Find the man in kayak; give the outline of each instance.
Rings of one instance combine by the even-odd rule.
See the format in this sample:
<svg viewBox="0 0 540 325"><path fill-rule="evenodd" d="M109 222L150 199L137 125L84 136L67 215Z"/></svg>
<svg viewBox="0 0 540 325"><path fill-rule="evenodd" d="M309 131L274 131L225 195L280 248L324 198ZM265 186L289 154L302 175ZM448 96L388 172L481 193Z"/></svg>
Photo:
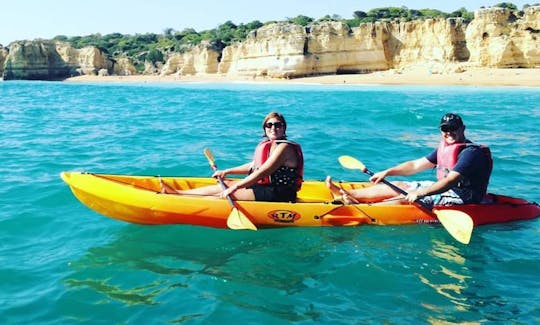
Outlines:
<svg viewBox="0 0 540 325"><path fill-rule="evenodd" d="M437 148L428 155L414 160L407 161L382 171L375 173L369 180L375 184L366 188L344 191L334 184L329 175L326 180L326 184L335 196L342 196L343 201L347 203L376 202L391 199L393 204L397 198L401 203L411 203L417 200L421 200L425 203L431 205L452 205L457 204L480 203L485 196L492 168L492 160L489 148L475 144L465 138L465 126L460 116L453 113L447 113L441 119L439 126L442 138ZM408 193L407 197L401 196L385 184L377 184L388 176L403 176L415 174L430 168L437 168L437 181L403 182L393 182Z"/></svg>
<svg viewBox="0 0 540 325"><path fill-rule="evenodd" d="M287 125L284 117L280 113L272 112L267 115L262 123L263 133L263 139L255 149L254 160L242 165L228 169L215 171L213 177L224 177L230 174L247 174L248 176L241 180L223 179L228 189L224 190L218 185L180 191L162 185L166 193L214 196L226 197L230 195L237 200L288 202L295 202L303 180L303 169L304 165L302 152L300 144L287 140L286 131Z"/></svg>

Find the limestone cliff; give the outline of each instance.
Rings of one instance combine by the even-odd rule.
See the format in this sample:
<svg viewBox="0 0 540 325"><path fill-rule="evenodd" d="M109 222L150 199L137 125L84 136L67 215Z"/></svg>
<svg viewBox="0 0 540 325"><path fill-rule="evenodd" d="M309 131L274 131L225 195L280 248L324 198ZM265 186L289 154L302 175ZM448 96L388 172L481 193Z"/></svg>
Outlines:
<svg viewBox="0 0 540 325"><path fill-rule="evenodd" d="M340 22L324 22L305 28L294 25L282 23L264 26L250 34L245 41L225 48L217 72L225 75L262 76L285 78L321 74L356 73L392 69L405 69L412 66L421 67L432 73L442 73L450 71L461 71L467 67L540 67L540 6L526 8L523 17L516 17L512 11L500 8L480 9L475 14L475 19L469 24L461 18L419 20L407 22L382 22L366 24L350 29Z"/></svg>
<svg viewBox="0 0 540 325"><path fill-rule="evenodd" d="M0 76L4 75L3 74L4 68L4 64L8 54L7 48L6 50L1 44L0 46Z"/></svg>
<svg viewBox="0 0 540 325"><path fill-rule="evenodd" d="M123 76L136 75L137 71L135 67L129 58L125 56L121 56L116 58L113 63L113 74L116 75Z"/></svg>
<svg viewBox="0 0 540 325"><path fill-rule="evenodd" d="M222 74L246 76L263 76L283 78L322 74L351 73L388 69L383 42L387 37L387 33L381 24L370 24L352 30L346 25L340 22L322 22L307 28L287 23L281 23L264 26L250 34L245 41L225 48L217 71Z"/></svg>
<svg viewBox="0 0 540 325"><path fill-rule="evenodd" d="M214 74L218 72L218 65L221 53L212 48L209 43L203 41L203 43L195 47L191 51L184 53L174 53L170 55L165 64L161 70L161 75L168 75L172 74L183 75L195 75Z"/></svg>
<svg viewBox="0 0 540 325"><path fill-rule="evenodd" d="M467 61L469 57L469 52L466 46L465 37L466 22L462 19L428 19L424 21L417 21L387 24L388 32L390 36L386 43L387 55L389 59L389 66L398 69L416 65L421 65L430 67L448 63L463 62Z"/></svg>
<svg viewBox="0 0 540 325"><path fill-rule="evenodd" d="M184 53L166 53L166 63L145 64L144 74L179 75L193 75L216 74L230 76L288 78L324 74L357 73L394 69L398 70L413 67L419 67L433 73L444 73L448 71L462 71L470 67L529 68L540 67L540 6L526 8L523 13L501 8L480 9L476 11L474 19L469 23L461 18L420 20L405 22L398 21L370 23L351 28L341 22L325 21L306 27L288 23L269 24L251 32L244 41L233 44L219 51L207 43L203 43ZM7 79L60 79L79 74L118 75L137 74L134 64L126 57L108 58L98 49L94 47L75 49L68 44L42 41L10 43L9 51L0 47L0 73Z"/></svg>
<svg viewBox="0 0 540 325"><path fill-rule="evenodd" d="M245 41L233 45L226 48L223 52L222 59L218 71L223 74L233 75L254 76L283 77L301 75L306 74L306 55L308 54L306 48L306 40L307 34L304 28L295 24L283 23L277 23L261 27L257 30L250 33Z"/></svg>
<svg viewBox="0 0 540 325"><path fill-rule="evenodd" d="M112 63L104 54L104 53L97 48L92 46L85 47L81 49L75 49L70 44L62 42L56 42L56 49L59 54L66 65L70 67L70 73L73 75L97 75L98 71L103 69L110 70L112 67Z"/></svg>
<svg viewBox="0 0 540 325"><path fill-rule="evenodd" d="M10 43L9 53L6 58L4 65L3 78L7 80L21 79L26 80L53 80L64 79L68 77L83 74L96 74L101 69L110 69L112 66L110 61L105 57L101 51L94 47L87 47L79 50L72 48L69 44L61 42L43 41L23 41Z"/></svg>
<svg viewBox="0 0 540 325"><path fill-rule="evenodd" d="M388 37L387 30L380 24L365 24L358 28L351 29L346 25L340 22L323 22L310 28L307 40L307 51L310 57L306 58L311 69L306 71L305 75L320 74L359 73L369 71L384 70L388 69L388 62L385 55L384 44Z"/></svg>
<svg viewBox="0 0 540 325"><path fill-rule="evenodd" d="M532 68L540 66L540 6L526 8L523 17L516 17L513 11L503 8L481 9L475 12L475 19L467 26L466 37L467 45L471 53L469 62L473 65L478 66L506 68L514 68L521 67Z"/></svg>
<svg viewBox="0 0 540 325"><path fill-rule="evenodd" d="M39 80L43 79L50 80L60 79L69 74L69 68L62 59L56 50L54 42L37 42L23 41L21 42L15 42L10 44L10 51L5 63L3 77L6 80L18 79L33 80Z"/></svg>
<svg viewBox="0 0 540 325"><path fill-rule="evenodd" d="M358 73L399 68L413 64L427 65L432 63L461 62L468 60L469 53L465 45L465 22L460 19L432 19L424 21L379 23L364 24L352 29L340 22L322 22L307 28L289 24L277 24L265 26L250 34L244 42L225 48L218 72L230 75L284 77L294 77L323 74Z"/></svg>

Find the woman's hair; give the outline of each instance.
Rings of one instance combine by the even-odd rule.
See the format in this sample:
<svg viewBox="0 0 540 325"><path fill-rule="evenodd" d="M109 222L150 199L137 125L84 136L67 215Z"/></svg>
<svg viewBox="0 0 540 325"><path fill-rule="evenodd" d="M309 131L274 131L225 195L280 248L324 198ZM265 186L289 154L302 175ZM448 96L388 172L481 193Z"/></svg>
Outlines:
<svg viewBox="0 0 540 325"><path fill-rule="evenodd" d="M286 131L287 125L286 121L283 115L277 112L272 112L268 114L267 114L262 123L263 133L263 137L266 137L266 134L265 125L269 119L273 118L277 118L279 121L283 123L283 132L284 130L283 136L284 140L287 136L286 135Z"/></svg>

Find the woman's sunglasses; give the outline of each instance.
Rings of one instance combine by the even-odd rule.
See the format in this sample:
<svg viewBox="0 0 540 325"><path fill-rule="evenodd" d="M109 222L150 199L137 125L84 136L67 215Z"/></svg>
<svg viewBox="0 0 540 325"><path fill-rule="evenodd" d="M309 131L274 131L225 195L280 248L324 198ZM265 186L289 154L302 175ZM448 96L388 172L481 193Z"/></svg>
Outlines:
<svg viewBox="0 0 540 325"><path fill-rule="evenodd" d="M268 129L272 128L273 125L276 128L281 128L283 127L283 123L281 122L277 122L273 123L271 122L267 122L269 123L265 123L265 128L269 128Z"/></svg>

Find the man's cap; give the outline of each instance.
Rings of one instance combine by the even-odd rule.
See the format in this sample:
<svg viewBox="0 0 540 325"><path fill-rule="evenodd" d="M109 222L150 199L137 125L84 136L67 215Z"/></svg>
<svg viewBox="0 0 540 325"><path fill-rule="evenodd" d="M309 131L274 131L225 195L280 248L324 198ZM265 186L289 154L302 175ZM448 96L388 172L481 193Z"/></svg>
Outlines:
<svg viewBox="0 0 540 325"><path fill-rule="evenodd" d="M444 127L443 126L448 127L457 128L456 129L462 126L463 126L463 122L460 116L456 114L452 113L448 113L444 115L443 115L440 122L440 127Z"/></svg>

